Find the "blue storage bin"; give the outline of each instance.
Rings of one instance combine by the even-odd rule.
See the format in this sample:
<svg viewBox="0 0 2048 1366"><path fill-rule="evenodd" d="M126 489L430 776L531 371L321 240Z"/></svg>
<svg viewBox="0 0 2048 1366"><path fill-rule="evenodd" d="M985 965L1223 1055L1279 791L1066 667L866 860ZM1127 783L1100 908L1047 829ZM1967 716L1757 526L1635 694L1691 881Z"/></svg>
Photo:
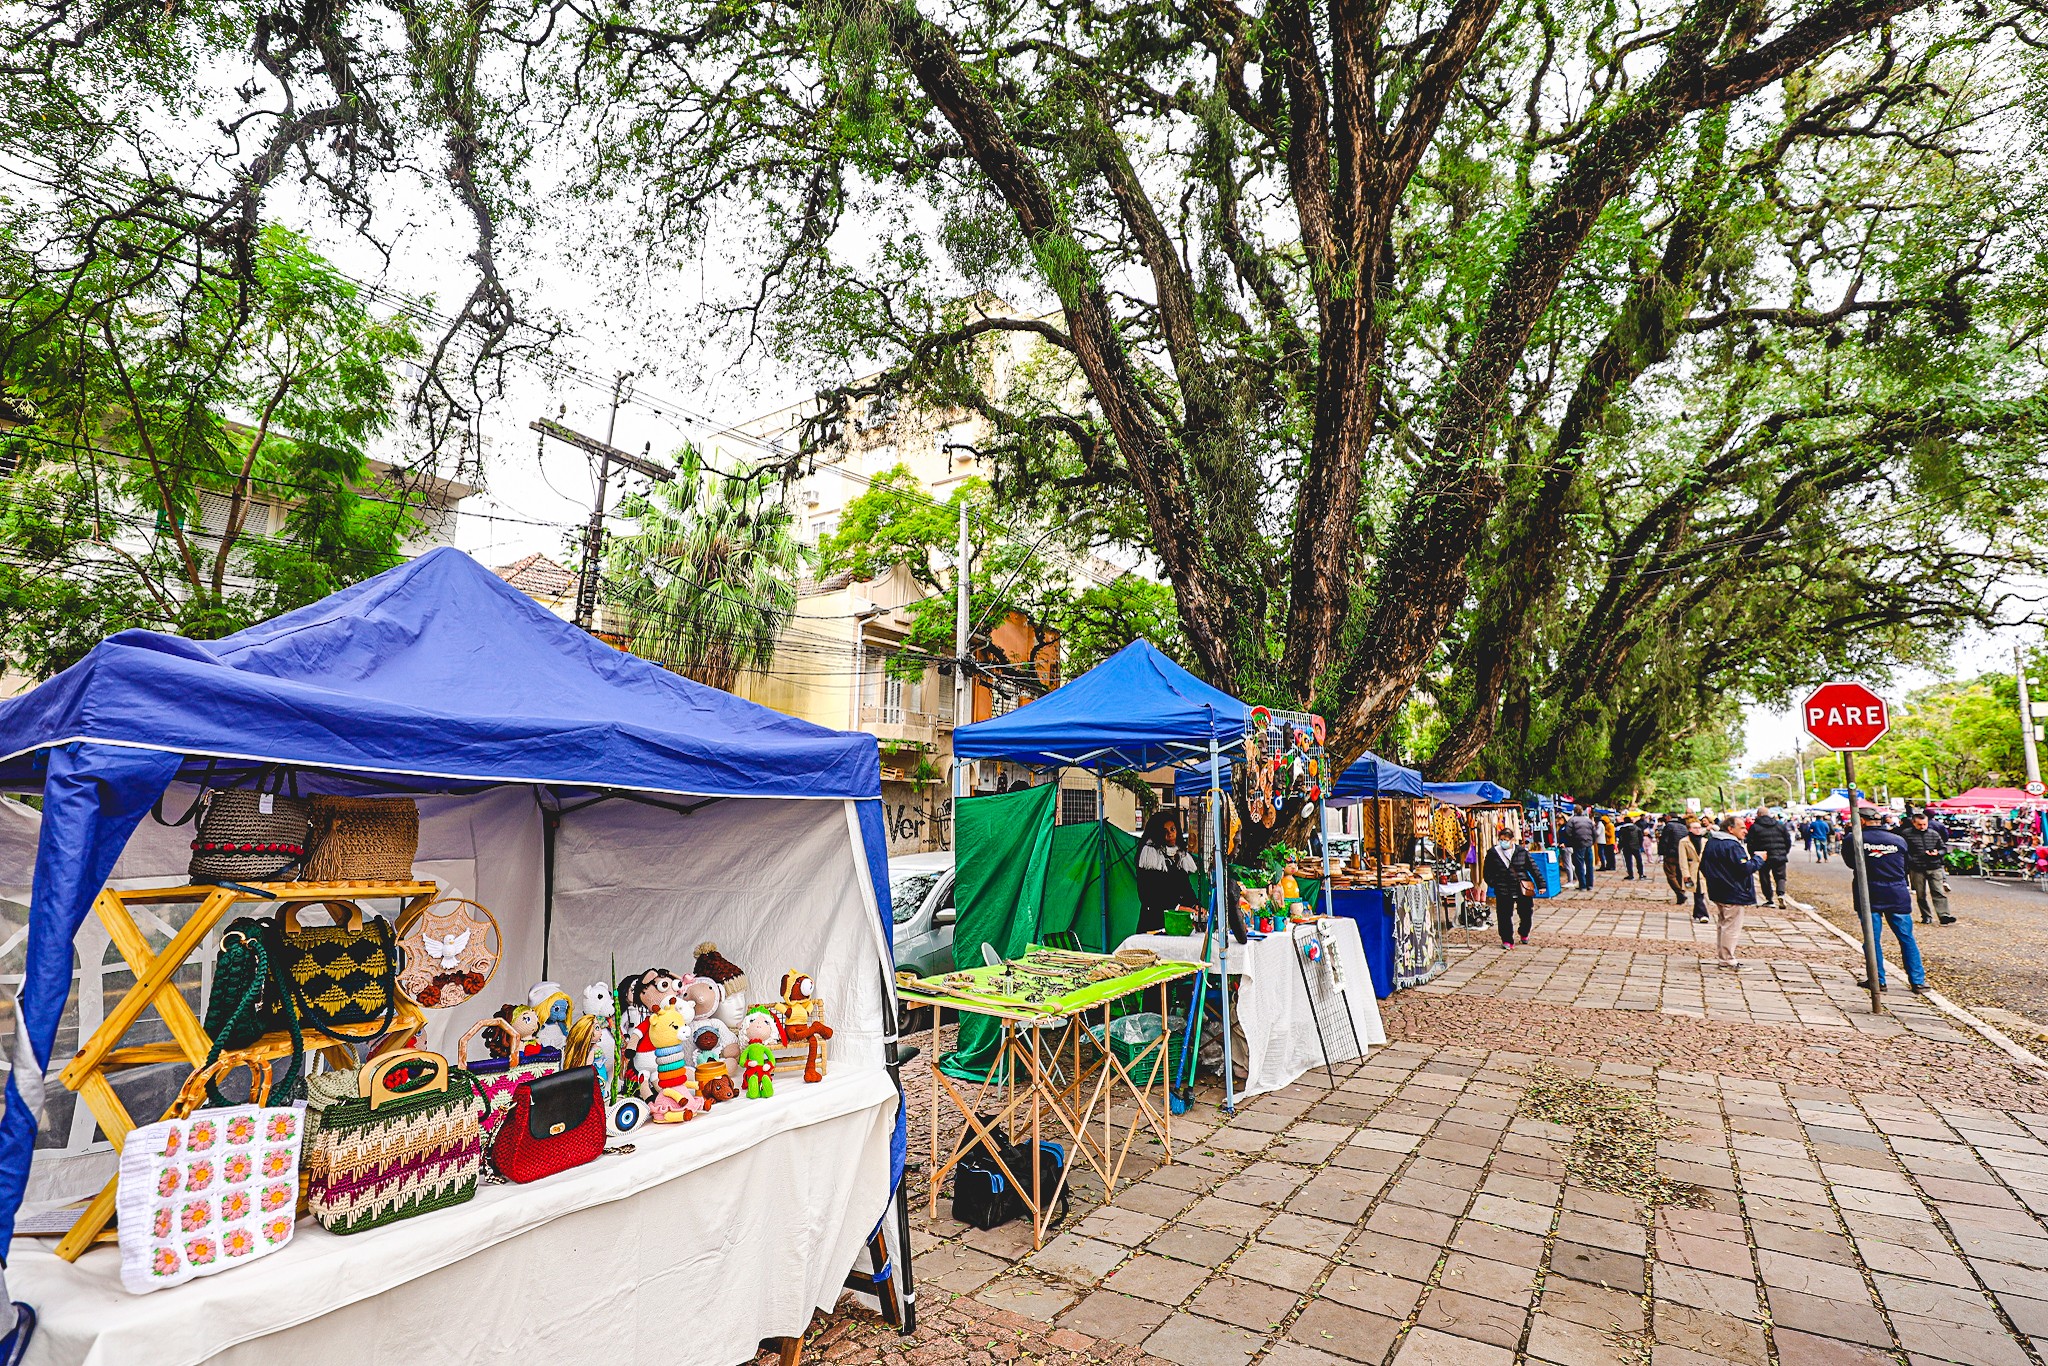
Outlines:
<svg viewBox="0 0 2048 1366"><path fill-rule="evenodd" d="M1386 1000L1395 990L1396 960L1395 916L1387 907L1384 893L1376 888L1332 890L1330 900L1333 913L1352 920L1358 929L1376 997Z"/></svg>
<svg viewBox="0 0 2048 1366"><path fill-rule="evenodd" d="M1538 899L1551 898L1559 895L1561 888L1561 874L1560 853L1555 850L1532 851L1531 855L1536 871L1536 886L1534 895Z"/></svg>

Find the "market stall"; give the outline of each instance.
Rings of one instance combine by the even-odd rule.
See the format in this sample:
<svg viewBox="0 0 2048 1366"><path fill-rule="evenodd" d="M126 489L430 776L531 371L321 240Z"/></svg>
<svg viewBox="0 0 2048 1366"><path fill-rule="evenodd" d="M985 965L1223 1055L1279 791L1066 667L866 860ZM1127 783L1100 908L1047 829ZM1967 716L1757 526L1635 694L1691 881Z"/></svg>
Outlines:
<svg viewBox="0 0 2048 1366"><path fill-rule="evenodd" d="M1188 673L1148 643L1137 640L1079 678L1006 715L958 728L953 736L956 761L1000 760L1051 773L1073 767L1100 775L1120 771L1147 772L1164 768L1206 770L1219 784L1229 748L1242 744L1250 723L1250 708ZM1203 961L1220 972L1221 936L1212 931L1224 923L1220 896L1227 883L1222 862L1221 811L1212 807L1211 823L1204 836L1212 899L1209 921L1215 943ZM956 929L955 961L972 963L982 944L1014 931L1014 926L974 927L964 910ZM1234 1106L1230 1062L1229 997L1223 992L1226 1107ZM1112 918L1105 875L1098 908L1100 943L1109 946ZM1036 903L1008 907L1012 918L1037 915ZM958 854L964 860L974 855L964 848Z"/></svg>
<svg viewBox="0 0 2048 1366"><path fill-rule="evenodd" d="M1491 924L1491 912L1486 903L1488 893L1478 873L1479 860L1505 827L1521 837L1524 812L1508 790L1485 779L1468 782L1425 784L1425 794L1438 804L1439 815L1452 817L1436 840L1440 854L1460 869L1454 922L1466 926Z"/></svg>
<svg viewBox="0 0 2048 1366"><path fill-rule="evenodd" d="M886 875L875 741L806 724L686 681L571 628L458 552L442 549L275 621L208 643L131 630L106 640L76 667L0 709L0 789L42 797L23 977L0 1142L0 1228L10 1234L9 1290L40 1313L36 1361L496 1361L510 1342L553 1362L609 1362L657 1344L664 1359L730 1366L829 1307L890 1208L902 1161ZM311 1157L315 1217L277 1222L276 1247L238 1267L233 1235L169 1255L203 1282L127 1294L120 1255L98 1248L79 1214L105 1213L115 1153L87 1143L44 1182L36 1137L47 1099L74 1087L115 1145L162 1111L153 1076L187 1076L202 1059L240 916L311 898L342 903L332 935L354 955L378 917L436 910L471 929L426 940L425 957L315 963L347 1000L384 993L383 1019L307 1042L346 1089L317 1092L307 1132L338 1132L344 1104L414 1106L483 1089L482 1072L448 1067L470 1027L499 1014L520 1108L546 1075L570 1076L550 1028L591 1043L623 1023L652 1049L669 1021L745 1012L741 1034L776 1059L772 1094L733 1094L718 1046L691 1080L662 1067L651 1109L665 1118L533 1182L486 1187L343 1236L348 1210L319 1202L327 1149ZM369 797L416 822L399 871L306 883L346 823L340 817L317 846L226 840L212 817L231 806L257 820L301 802L338 813ZM92 913L127 963L133 984L88 1002L72 944ZM251 872L187 888L186 852L247 859ZM659 977L675 989L641 1024L611 992ZM710 1285L748 1287L680 1326L673 1305ZM586 1074L601 1096L640 1087L616 1057ZM51 1051L64 1025L78 1028L82 1054L53 1076ZM449 1104L455 1128L520 1114ZM432 973L402 992L378 986L403 964ZM333 1055L384 1050L358 1081ZM909 1301L905 1244L893 1235L898 1303ZM122 1248L151 1232L146 1218L120 1222ZM69 1245L26 1236L28 1226L59 1231L70 1217ZM289 1051L270 1025L250 1051ZM188 1158L190 1184L227 1172ZM157 822L189 810L198 823L171 833ZM285 908L281 944L306 927ZM227 1189L206 1218L230 1219Z"/></svg>
<svg viewBox="0 0 2048 1366"><path fill-rule="evenodd" d="M1447 967L1446 940L1459 887L1443 891L1437 826L1421 773L1367 753L1347 768L1334 785L1328 803L1333 807L1357 806L1363 816L1371 853L1362 849L1348 879L1339 879L1332 894L1333 909L1358 921L1362 934L1377 934L1383 946L1378 956L1367 950L1374 967L1374 988L1381 998L1433 979Z"/></svg>

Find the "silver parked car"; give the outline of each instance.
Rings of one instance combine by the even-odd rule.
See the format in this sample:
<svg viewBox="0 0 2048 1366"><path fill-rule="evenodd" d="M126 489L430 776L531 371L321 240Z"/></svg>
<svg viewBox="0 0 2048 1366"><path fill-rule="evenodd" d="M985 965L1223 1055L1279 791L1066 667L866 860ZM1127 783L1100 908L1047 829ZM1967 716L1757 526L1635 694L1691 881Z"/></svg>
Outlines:
<svg viewBox="0 0 2048 1366"><path fill-rule="evenodd" d="M954 855L949 851L890 857L889 870L893 908L895 960L897 969L926 977L953 970L953 935L957 913L954 901L955 872Z"/></svg>

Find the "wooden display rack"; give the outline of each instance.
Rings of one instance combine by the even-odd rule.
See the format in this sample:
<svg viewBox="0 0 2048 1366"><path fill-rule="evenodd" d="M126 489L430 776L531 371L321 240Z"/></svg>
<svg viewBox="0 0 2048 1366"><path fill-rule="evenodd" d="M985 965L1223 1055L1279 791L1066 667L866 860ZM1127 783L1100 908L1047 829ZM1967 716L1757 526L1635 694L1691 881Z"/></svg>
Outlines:
<svg viewBox="0 0 2048 1366"><path fill-rule="evenodd" d="M101 891L93 907L136 980L60 1074L61 1083L82 1097L117 1152L136 1125L112 1086L108 1072L139 1066L183 1061L195 1068L205 1063L213 1044L174 982L177 972L231 908L247 903L398 898L406 902L400 915L437 897L435 883L411 880L400 882L255 883L238 886L192 885L158 889ZM97 1241L113 1237L107 1227L114 1215L117 1180L110 1180L56 1246L57 1256L73 1262ZM153 952L130 907L198 902L191 916L161 952ZM369 1025L339 1028L336 1033L368 1042L417 1030L426 1018L415 1004L401 996L389 1029ZM121 1046L122 1039L152 1005L172 1035L170 1042ZM291 1055L290 1035L282 1030L267 1034L247 1051L270 1060ZM349 1045L329 1042L315 1049L335 1067L353 1067L359 1063Z"/></svg>

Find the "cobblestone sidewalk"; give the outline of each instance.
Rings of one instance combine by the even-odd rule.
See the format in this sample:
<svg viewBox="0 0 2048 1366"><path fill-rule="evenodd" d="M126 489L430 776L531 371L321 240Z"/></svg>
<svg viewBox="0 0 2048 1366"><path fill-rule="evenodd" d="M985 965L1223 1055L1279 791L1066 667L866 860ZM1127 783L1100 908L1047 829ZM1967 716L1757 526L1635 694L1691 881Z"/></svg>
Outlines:
<svg viewBox="0 0 2048 1366"><path fill-rule="evenodd" d="M1529 948L1459 947L1444 978L1384 1003L1391 1045L1330 1076L1320 1070L1226 1118L1206 1103L1175 1123L1175 1161L1149 1159L1107 1204L1086 1179L1068 1229L1034 1254L1017 1224L982 1233L917 1209L915 1241L921 1327L910 1339L846 1305L812 1330L816 1359L901 1366L1017 1361L1303 1366L1495 1366L1500 1363L1841 1366L1883 1362L2003 1366L2048 1361L2048 1085L1917 1000L1900 996L1877 1018L1853 985L1854 956L1802 915L1755 916L1756 958L1737 970L1714 968L1688 917L1646 889L1610 885L1543 904ZM1636 1155L1677 1204L1614 1190L1600 1163L1629 1152L1583 1124L1562 1124L1528 1113L1528 1088L1540 1078L1587 1078L1654 1101L1667 1120Z"/></svg>

